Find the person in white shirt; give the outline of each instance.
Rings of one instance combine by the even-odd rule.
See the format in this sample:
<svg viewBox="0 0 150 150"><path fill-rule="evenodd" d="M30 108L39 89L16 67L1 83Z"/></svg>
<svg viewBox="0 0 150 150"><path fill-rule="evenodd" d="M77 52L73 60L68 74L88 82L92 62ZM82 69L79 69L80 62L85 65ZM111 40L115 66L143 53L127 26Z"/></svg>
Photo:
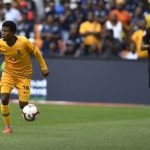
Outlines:
<svg viewBox="0 0 150 150"><path fill-rule="evenodd" d="M122 37L123 27L122 23L119 21L116 14L112 14L109 19L109 21L108 19L105 23L105 29L107 30L112 29L114 34L114 38L119 39L117 40L122 41Z"/></svg>
<svg viewBox="0 0 150 150"><path fill-rule="evenodd" d="M21 22L22 17L21 12L17 9L14 7L13 8L12 1L13 0L3 0L4 8L3 12L4 12L5 21L6 20L10 20L15 22L17 24L20 20Z"/></svg>

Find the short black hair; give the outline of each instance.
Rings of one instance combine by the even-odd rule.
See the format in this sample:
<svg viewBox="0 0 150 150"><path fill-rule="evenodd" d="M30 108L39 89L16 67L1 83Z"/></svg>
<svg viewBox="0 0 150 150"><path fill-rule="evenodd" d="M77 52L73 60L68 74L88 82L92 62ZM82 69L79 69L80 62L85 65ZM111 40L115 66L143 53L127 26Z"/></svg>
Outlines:
<svg viewBox="0 0 150 150"><path fill-rule="evenodd" d="M16 23L10 20L3 22L2 27L9 27L10 31L12 32L16 32L17 30L17 28Z"/></svg>

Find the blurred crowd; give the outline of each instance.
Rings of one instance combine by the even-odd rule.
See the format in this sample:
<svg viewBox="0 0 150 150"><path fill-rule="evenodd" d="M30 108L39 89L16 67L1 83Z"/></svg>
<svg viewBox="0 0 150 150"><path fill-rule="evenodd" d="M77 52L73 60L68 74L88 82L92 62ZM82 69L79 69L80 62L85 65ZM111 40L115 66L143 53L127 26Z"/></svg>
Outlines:
<svg viewBox="0 0 150 150"><path fill-rule="evenodd" d="M147 51L141 51L140 46L145 27L150 27L150 0L0 0L0 24L6 20L12 20L16 22L18 29L18 34L23 35L30 39L42 52L43 56L47 57L52 56L71 56L75 57L88 56L94 56L104 58L111 58L134 59L145 58L148 56Z"/></svg>

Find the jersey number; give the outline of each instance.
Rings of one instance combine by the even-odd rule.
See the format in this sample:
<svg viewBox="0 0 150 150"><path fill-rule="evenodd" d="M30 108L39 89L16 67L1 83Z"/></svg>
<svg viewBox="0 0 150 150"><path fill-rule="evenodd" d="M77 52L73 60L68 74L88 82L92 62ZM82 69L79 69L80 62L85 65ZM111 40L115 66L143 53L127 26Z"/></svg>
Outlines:
<svg viewBox="0 0 150 150"><path fill-rule="evenodd" d="M25 90L29 90L29 86L24 86L26 85L23 86Z"/></svg>

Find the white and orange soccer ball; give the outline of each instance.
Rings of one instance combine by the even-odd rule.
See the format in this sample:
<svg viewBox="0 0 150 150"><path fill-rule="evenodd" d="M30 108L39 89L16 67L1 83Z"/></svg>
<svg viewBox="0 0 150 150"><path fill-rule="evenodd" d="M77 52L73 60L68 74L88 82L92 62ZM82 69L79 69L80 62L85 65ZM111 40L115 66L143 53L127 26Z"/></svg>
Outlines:
<svg viewBox="0 0 150 150"><path fill-rule="evenodd" d="M29 104L25 106L22 111L22 117L27 121L33 121L37 119L39 115L39 111L38 107L34 104Z"/></svg>

